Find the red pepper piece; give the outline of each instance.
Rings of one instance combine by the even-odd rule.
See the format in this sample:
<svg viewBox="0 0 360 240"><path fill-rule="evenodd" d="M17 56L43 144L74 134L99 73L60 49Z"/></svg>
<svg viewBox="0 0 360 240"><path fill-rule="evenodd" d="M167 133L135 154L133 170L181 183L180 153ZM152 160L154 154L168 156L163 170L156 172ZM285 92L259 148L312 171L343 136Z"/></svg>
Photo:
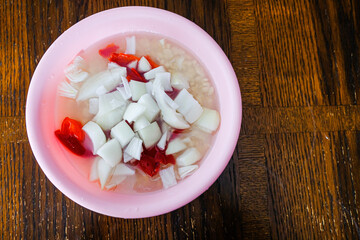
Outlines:
<svg viewBox="0 0 360 240"><path fill-rule="evenodd" d="M61 127L61 134L63 134L63 135L76 138L79 142L82 142L84 140L85 136L85 134L83 130L82 129L82 125L79 121L66 117L63 121Z"/></svg>
<svg viewBox="0 0 360 240"><path fill-rule="evenodd" d="M109 59L109 61L114 62L121 66L126 67L126 65L135 60L139 60L139 58L133 55L121 53L112 53Z"/></svg>
<svg viewBox="0 0 360 240"><path fill-rule="evenodd" d="M128 81L133 80L137 81L144 82L146 83L147 81L146 80L136 69L132 68L131 69L127 68L127 77Z"/></svg>
<svg viewBox="0 0 360 240"><path fill-rule="evenodd" d="M105 58L109 58L110 57L112 53L114 53L118 50L119 46L118 46L113 43L108 45L104 48L99 50L99 54L103 57Z"/></svg>
<svg viewBox="0 0 360 240"><path fill-rule="evenodd" d="M166 93L170 98L174 100L180 91L177 89L173 88L173 91L166 91Z"/></svg>
<svg viewBox="0 0 360 240"><path fill-rule="evenodd" d="M142 155L140 159L139 164L140 168L147 174L152 177L158 173L160 169L160 162L155 161L155 160L153 157L145 155Z"/></svg>
<svg viewBox="0 0 360 240"><path fill-rule="evenodd" d="M55 133L56 136L65 147L75 154L80 156L84 154L86 150L85 149L81 144L79 140L76 137L63 134L60 130L56 130Z"/></svg>
<svg viewBox="0 0 360 240"><path fill-rule="evenodd" d="M175 157L174 159L173 155L165 155L165 151L158 150L155 156L155 161L163 163L165 165L170 163L171 164L175 164Z"/></svg>
<svg viewBox="0 0 360 240"><path fill-rule="evenodd" d="M150 57L151 56L145 55L147 56L144 56L148 61L150 64L152 68L156 68L160 66L154 62Z"/></svg>

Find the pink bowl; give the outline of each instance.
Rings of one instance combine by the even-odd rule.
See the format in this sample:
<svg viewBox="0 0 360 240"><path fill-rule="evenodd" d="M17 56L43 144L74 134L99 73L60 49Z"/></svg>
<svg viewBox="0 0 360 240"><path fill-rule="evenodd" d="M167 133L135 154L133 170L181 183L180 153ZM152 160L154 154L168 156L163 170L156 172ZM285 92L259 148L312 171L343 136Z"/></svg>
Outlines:
<svg viewBox="0 0 360 240"><path fill-rule="evenodd" d="M145 7L122 7L101 12L93 15L77 23L66 31L51 45L42 58L37 67L32 78L28 93L26 107L26 123L29 141L35 156L40 166L46 175L57 188L68 197L77 203L91 210L110 216L125 218L137 218L148 217L163 214L181 207L193 200L205 191L213 184L223 171L232 155L238 139L241 122L242 108L240 92L236 76L228 59L216 42L204 31L192 22L176 14L160 9ZM218 94L220 106L221 124L213 146L203 161L201 167L192 175L170 189L149 193L133 194L124 194L108 191L102 191L85 177L79 173L65 156L63 149L54 136L55 127L55 98L58 79L63 77L63 69L79 51L86 48L103 39L119 33L138 32L149 32L162 35L166 38L175 39L187 48L200 59L214 81L214 85Z"/></svg>

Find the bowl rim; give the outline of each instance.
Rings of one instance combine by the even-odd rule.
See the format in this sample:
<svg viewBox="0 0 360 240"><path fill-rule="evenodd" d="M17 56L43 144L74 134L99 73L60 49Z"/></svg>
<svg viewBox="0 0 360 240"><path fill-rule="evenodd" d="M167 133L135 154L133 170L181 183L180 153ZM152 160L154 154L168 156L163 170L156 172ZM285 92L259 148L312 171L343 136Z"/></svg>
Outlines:
<svg viewBox="0 0 360 240"><path fill-rule="evenodd" d="M140 218L161 215L177 209L185 205L195 199L203 193L216 181L227 165L232 155L237 143L241 125L242 113L242 104L240 91L236 75L229 60L221 48L210 35L197 25L189 20L179 15L166 10L149 7L130 6L132 7L122 7L106 10L92 15L78 22L61 34L53 43L44 54L37 66L31 80L28 91L26 103L26 127L30 144L36 160L47 177L60 191L72 200L82 206L96 212L113 217L130 218ZM65 37L75 36L77 29L86 28L95 22L105 22L110 21L118 15L130 16L135 13L140 13L144 15L144 18L154 16L170 20L180 26L185 27L186 31L191 31L195 36L204 41L204 43L221 64L221 69L225 74L230 91L227 94L226 98L233 101L231 104L226 104L225 108L227 113L232 111L231 119L225 127L228 130L226 139L221 139L223 148L216 149L220 157L223 161L208 169L208 177L203 179L199 176L193 178L197 184L193 184L193 187L179 196L176 191L177 186L158 192L146 194L149 199L158 199L166 197L171 201L162 201L161 204L155 202L151 204L149 203L144 207L140 204L138 207L123 205L118 206L114 203L105 204L98 199L89 197L90 195L83 192L68 179L62 179L61 174L54 170L47 160L48 149L41 144L37 126L39 118L37 114L40 110L41 97L36 90L41 83L42 75L45 69L47 60L58 51L61 39ZM181 184L182 190L192 185L188 180L187 184ZM142 203L140 199L138 203Z"/></svg>

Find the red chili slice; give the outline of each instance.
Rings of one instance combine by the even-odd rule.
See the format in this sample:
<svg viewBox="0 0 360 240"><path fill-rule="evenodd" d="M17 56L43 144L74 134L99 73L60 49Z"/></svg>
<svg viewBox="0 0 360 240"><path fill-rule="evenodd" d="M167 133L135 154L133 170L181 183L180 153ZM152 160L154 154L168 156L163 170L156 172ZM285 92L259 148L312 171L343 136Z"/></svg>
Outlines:
<svg viewBox="0 0 360 240"><path fill-rule="evenodd" d="M150 57L151 56L145 55L147 56L144 56L148 61L150 64L152 68L156 68L160 66L154 62Z"/></svg>
<svg viewBox="0 0 360 240"><path fill-rule="evenodd" d="M56 130L55 133L56 136L65 147L75 154L80 156L84 154L86 150L85 149L81 144L79 140L76 137L63 134L60 130Z"/></svg>
<svg viewBox="0 0 360 240"><path fill-rule="evenodd" d="M82 125L79 121L66 117L63 121L61 127L61 132L63 135L76 138L79 142L82 142L84 140L85 136L85 134L83 130L82 129Z"/></svg>
<svg viewBox="0 0 360 240"><path fill-rule="evenodd" d="M104 48L99 50L99 54L103 57L105 58L109 58L110 57L112 53L114 53L118 50L119 46L118 46L113 43L108 45Z"/></svg>
<svg viewBox="0 0 360 240"><path fill-rule="evenodd" d="M138 164L143 171L150 176L154 176L155 175L159 172L161 164L175 164L175 158L171 155L166 155L164 151L156 147L153 147L155 148L144 150L144 151L141 156L140 160Z"/></svg>
<svg viewBox="0 0 360 240"><path fill-rule="evenodd" d="M133 80L137 81L144 82L146 83L147 81L146 80L136 69L132 68L127 68L127 77L128 81Z"/></svg>
<svg viewBox="0 0 360 240"><path fill-rule="evenodd" d="M140 159L139 164L140 168L147 174L152 177L158 173L160 169L160 162L155 161L155 160L153 157L145 155L142 155Z"/></svg>
<svg viewBox="0 0 360 240"><path fill-rule="evenodd" d="M126 67L126 65L135 60L139 60L139 58L133 55L121 53L112 53L109 59L109 61L114 62L121 66Z"/></svg>

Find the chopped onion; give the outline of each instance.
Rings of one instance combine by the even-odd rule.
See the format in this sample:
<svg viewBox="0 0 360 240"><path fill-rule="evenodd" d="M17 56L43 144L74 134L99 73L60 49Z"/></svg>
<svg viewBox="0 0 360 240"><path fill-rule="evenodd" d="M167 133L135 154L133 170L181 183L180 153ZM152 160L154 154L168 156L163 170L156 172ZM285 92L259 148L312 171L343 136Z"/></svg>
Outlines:
<svg viewBox="0 0 360 240"><path fill-rule="evenodd" d="M122 149L120 143L115 139L111 139L98 149L96 153L106 161L106 163L112 167L114 167L121 161L122 157Z"/></svg>
<svg viewBox="0 0 360 240"><path fill-rule="evenodd" d="M146 149L147 148L148 149L152 147L160 140L161 136L162 136L161 131L157 123L158 122L153 122L148 126L138 131L138 133L143 141Z"/></svg>
<svg viewBox="0 0 360 240"><path fill-rule="evenodd" d="M163 185L164 188L166 189L173 186L177 184L176 178L175 175L174 168L175 167L171 166L165 169L160 170L159 172Z"/></svg>
<svg viewBox="0 0 360 240"><path fill-rule="evenodd" d="M100 116L97 115L93 120L100 125L99 126L105 131L109 130L112 128L123 119L123 117L126 107L126 105L123 106L118 108L117 108L107 113L103 114Z"/></svg>
<svg viewBox="0 0 360 240"><path fill-rule="evenodd" d="M124 157L124 162L126 163L134 159L133 157L129 155L128 155L125 151L123 155ZM135 161L137 161L136 159Z"/></svg>
<svg viewBox="0 0 360 240"><path fill-rule="evenodd" d="M75 99L78 92L79 91L66 81L64 81L60 83L58 87L58 94L61 96L73 99Z"/></svg>
<svg viewBox="0 0 360 240"><path fill-rule="evenodd" d="M143 105L146 109L144 115L148 120L148 121L153 122L158 116L160 112L160 110L157 104L153 98L148 94L145 94L141 96L141 97L138 101L139 104Z"/></svg>
<svg viewBox="0 0 360 240"><path fill-rule="evenodd" d="M171 81L171 86L179 90L186 89L188 89L190 87L188 81L188 79L181 73L175 72L177 73L172 74Z"/></svg>
<svg viewBox="0 0 360 240"><path fill-rule="evenodd" d="M89 180L91 181L95 181L99 179L98 172L98 162L100 158L101 157L98 157L94 159L92 164L89 176Z"/></svg>
<svg viewBox="0 0 360 240"><path fill-rule="evenodd" d="M133 56L136 52L136 40L135 36L131 36L133 37L126 37L126 48L125 53L128 54L133 54Z"/></svg>
<svg viewBox="0 0 360 240"><path fill-rule="evenodd" d="M89 150L94 154L95 154L98 149L106 142L106 137L104 133L98 124L97 124L94 122L90 121L84 125L82 129L83 129L85 133L85 137L84 144L85 148Z"/></svg>
<svg viewBox="0 0 360 240"><path fill-rule="evenodd" d="M194 123L201 115L203 111L202 107L201 106L186 89L182 89L179 93L175 99L175 103L179 105L179 108L176 110L181 113L190 124Z"/></svg>
<svg viewBox="0 0 360 240"><path fill-rule="evenodd" d="M128 80L124 77L120 78L122 79L122 87L116 89L122 94L122 95L124 99L128 100L129 99L132 97L131 91Z"/></svg>
<svg viewBox="0 0 360 240"><path fill-rule="evenodd" d="M99 96L103 95L107 93L107 89L103 86L105 85L103 85L99 86L96 90L96 95Z"/></svg>
<svg viewBox="0 0 360 240"><path fill-rule="evenodd" d="M140 61L139 59L138 70L140 72L148 72L152 68L150 63L149 62L145 57L141 57Z"/></svg>
<svg viewBox="0 0 360 240"><path fill-rule="evenodd" d="M131 69L133 68L136 69L138 64L138 62L139 61L135 60L131 62L126 66Z"/></svg>
<svg viewBox="0 0 360 240"><path fill-rule="evenodd" d="M160 73L156 73L155 76L154 82L154 86L156 85L160 85L164 91L173 91L172 87L170 83L171 75L171 73L167 72L164 72Z"/></svg>
<svg viewBox="0 0 360 240"><path fill-rule="evenodd" d="M165 68L163 66L159 66L159 67L153 69L145 73L144 74L145 79L150 80L155 78L156 73L160 73L165 72Z"/></svg>
<svg viewBox="0 0 360 240"><path fill-rule="evenodd" d="M73 82L74 83L78 83L82 82L89 76L88 72L82 70L81 68L84 67L84 62L85 62L83 58L79 56L76 56L72 64L69 65L64 71L65 75L69 81Z"/></svg>
<svg viewBox="0 0 360 240"><path fill-rule="evenodd" d="M145 83L138 81L131 80L129 83L131 91L132 99L134 101L138 101L142 95L146 94L146 87Z"/></svg>
<svg viewBox="0 0 360 240"><path fill-rule="evenodd" d="M168 155L172 154L177 153L186 149L186 145L185 144L181 139L177 138L169 142L166 151L166 155Z"/></svg>
<svg viewBox="0 0 360 240"><path fill-rule="evenodd" d="M95 115L98 113L99 109L99 99L97 98L90 98L89 101L89 113Z"/></svg>
<svg viewBox="0 0 360 240"><path fill-rule="evenodd" d="M146 90L148 94L153 95L152 92L153 87L153 83L154 82L150 81L146 83Z"/></svg>
<svg viewBox="0 0 360 240"><path fill-rule="evenodd" d="M179 166L186 166L191 165L196 162L200 160L201 159L201 155L199 151L195 148L189 148L176 159L176 164Z"/></svg>
<svg viewBox="0 0 360 240"><path fill-rule="evenodd" d="M108 69L111 69L121 67L121 66L114 62L109 62L108 65Z"/></svg>
<svg viewBox="0 0 360 240"><path fill-rule="evenodd" d="M168 131L165 131L161 137L158 143L157 142L157 146L160 150L164 150L166 146Z"/></svg>
<svg viewBox="0 0 360 240"><path fill-rule="evenodd" d="M138 103L130 103L125 112L123 118L129 122L130 123L134 121L141 116L145 112L146 108L142 105Z"/></svg>
<svg viewBox="0 0 360 240"><path fill-rule="evenodd" d="M146 117L144 116L142 116L138 118L134 123L133 128L135 132L136 132L150 125L150 123Z"/></svg>
<svg viewBox="0 0 360 240"><path fill-rule="evenodd" d="M113 175L106 185L105 184L105 188L108 190L111 189L115 187L121 183L125 180L127 176L125 176Z"/></svg>
<svg viewBox="0 0 360 240"><path fill-rule="evenodd" d="M126 68L120 66L118 67L109 69L109 70L111 73L113 78L118 82L119 82L121 78L127 75L127 71Z"/></svg>
<svg viewBox="0 0 360 240"><path fill-rule="evenodd" d="M142 145L143 141L137 137L134 137L130 142L126 148L125 149L125 153L126 153L132 157L138 160L140 160L141 154L143 150L143 149ZM126 164L125 160L124 158L124 161Z"/></svg>
<svg viewBox="0 0 360 240"><path fill-rule="evenodd" d="M97 165L98 169L98 174L101 186L102 190L103 189L113 172L114 168L107 164L107 163L104 159L100 158Z"/></svg>
<svg viewBox="0 0 360 240"><path fill-rule="evenodd" d="M196 170L198 169L198 165L191 165L187 166L178 168L178 172L181 179L185 178L185 177L190 175L191 174Z"/></svg>
<svg viewBox="0 0 360 240"><path fill-rule="evenodd" d="M135 174L135 170L129 167L126 164L120 163L117 165L116 165L113 175L114 176L121 175L130 176L128 175L133 175Z"/></svg>
<svg viewBox="0 0 360 240"><path fill-rule="evenodd" d="M119 91L113 91L115 92L108 93L100 96L99 99L99 110L97 116L102 116L100 115L105 114L117 108L127 105L127 101L124 99Z"/></svg>
<svg viewBox="0 0 360 240"><path fill-rule="evenodd" d="M125 147L131 140L135 135L133 131L129 125L123 120L114 127L112 128L110 133L111 137L116 139L117 140L118 140L122 147Z"/></svg>
<svg viewBox="0 0 360 240"><path fill-rule="evenodd" d="M202 114L199 119L195 122L195 126L199 127L202 130L208 133L210 133L214 132L218 128L220 121L220 117L219 113L215 110L204 108L204 110Z"/></svg>

